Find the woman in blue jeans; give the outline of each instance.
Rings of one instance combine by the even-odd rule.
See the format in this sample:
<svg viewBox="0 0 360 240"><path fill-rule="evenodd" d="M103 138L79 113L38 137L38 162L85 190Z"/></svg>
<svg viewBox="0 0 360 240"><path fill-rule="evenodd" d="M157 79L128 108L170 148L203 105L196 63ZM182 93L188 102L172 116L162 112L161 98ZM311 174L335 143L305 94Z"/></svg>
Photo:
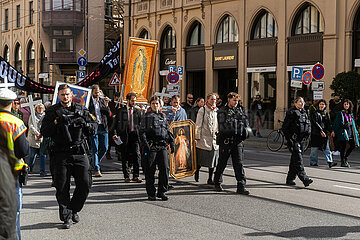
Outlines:
<svg viewBox="0 0 360 240"><path fill-rule="evenodd" d="M32 172L35 164L35 160L37 155L39 154L40 162L40 176L46 176L45 163L46 157L47 157L40 149L41 143L42 145L43 138L40 133L40 127L41 121L44 116L44 111L45 109L43 104L38 104L36 105L35 106L35 119L33 122L32 117L33 116L30 116L29 121L29 130L27 139L28 139L30 145L30 149L28 161L30 172Z"/></svg>
<svg viewBox="0 0 360 240"><path fill-rule="evenodd" d="M311 148L310 159L310 166L318 166L318 150L320 149L323 153L328 164L329 168L337 165L337 163L334 163L332 157L329 145L329 136L332 130L329 116L326 110L327 105L326 100L322 99L317 102L315 106L316 110L311 114L311 140L310 144Z"/></svg>

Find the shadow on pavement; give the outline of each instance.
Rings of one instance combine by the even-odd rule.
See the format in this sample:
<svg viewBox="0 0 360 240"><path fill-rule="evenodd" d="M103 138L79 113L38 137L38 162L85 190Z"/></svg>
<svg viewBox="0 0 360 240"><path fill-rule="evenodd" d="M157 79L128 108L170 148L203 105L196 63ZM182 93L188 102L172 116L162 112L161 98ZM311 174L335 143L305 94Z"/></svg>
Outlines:
<svg viewBox="0 0 360 240"><path fill-rule="evenodd" d="M39 223L31 225L21 226L21 230L35 230L46 229L50 229L55 228L62 229L62 223L56 222L58 223Z"/></svg>
<svg viewBox="0 0 360 240"><path fill-rule="evenodd" d="M262 236L274 236L274 235L286 238L296 238L300 237L309 239L322 238L320 239L331 238L337 238L346 236L349 233L356 233L360 232L360 226L354 226L350 227L346 226L316 226L312 227L303 227L298 229L276 233L264 232L263 232L248 233L244 235L257 237Z"/></svg>

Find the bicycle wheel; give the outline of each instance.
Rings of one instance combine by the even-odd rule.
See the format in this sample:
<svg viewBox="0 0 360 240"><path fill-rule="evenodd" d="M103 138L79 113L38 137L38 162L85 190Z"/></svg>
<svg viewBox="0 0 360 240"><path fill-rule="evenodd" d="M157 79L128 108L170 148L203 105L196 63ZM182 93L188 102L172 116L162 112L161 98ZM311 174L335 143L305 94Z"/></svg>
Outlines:
<svg viewBox="0 0 360 240"><path fill-rule="evenodd" d="M279 130L274 130L268 135L267 140L267 146L269 150L275 152L281 149L284 143L284 137L281 131Z"/></svg>

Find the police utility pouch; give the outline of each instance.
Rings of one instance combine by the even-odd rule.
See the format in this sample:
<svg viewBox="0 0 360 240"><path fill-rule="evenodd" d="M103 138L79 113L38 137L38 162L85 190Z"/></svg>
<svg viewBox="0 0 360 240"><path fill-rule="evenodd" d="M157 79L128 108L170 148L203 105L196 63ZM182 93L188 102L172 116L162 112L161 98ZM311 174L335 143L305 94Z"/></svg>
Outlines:
<svg viewBox="0 0 360 240"><path fill-rule="evenodd" d="M21 171L20 169L19 178L19 183L21 183L23 185L27 185L28 177L28 167L24 165L22 169Z"/></svg>

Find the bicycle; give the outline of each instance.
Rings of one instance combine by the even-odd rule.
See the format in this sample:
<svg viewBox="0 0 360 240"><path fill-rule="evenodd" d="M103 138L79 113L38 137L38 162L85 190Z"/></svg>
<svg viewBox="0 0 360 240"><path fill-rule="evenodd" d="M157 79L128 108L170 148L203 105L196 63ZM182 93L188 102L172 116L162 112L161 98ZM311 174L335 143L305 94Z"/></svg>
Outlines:
<svg viewBox="0 0 360 240"><path fill-rule="evenodd" d="M287 144L284 144L285 142L285 137L281 127L280 129L271 131L267 138L267 146L270 151L275 152L279 151L284 145L285 145L285 148L287 148ZM310 142L310 138L308 138L306 142L304 152L308 149ZM283 123L283 121L279 120L278 121L279 123Z"/></svg>

